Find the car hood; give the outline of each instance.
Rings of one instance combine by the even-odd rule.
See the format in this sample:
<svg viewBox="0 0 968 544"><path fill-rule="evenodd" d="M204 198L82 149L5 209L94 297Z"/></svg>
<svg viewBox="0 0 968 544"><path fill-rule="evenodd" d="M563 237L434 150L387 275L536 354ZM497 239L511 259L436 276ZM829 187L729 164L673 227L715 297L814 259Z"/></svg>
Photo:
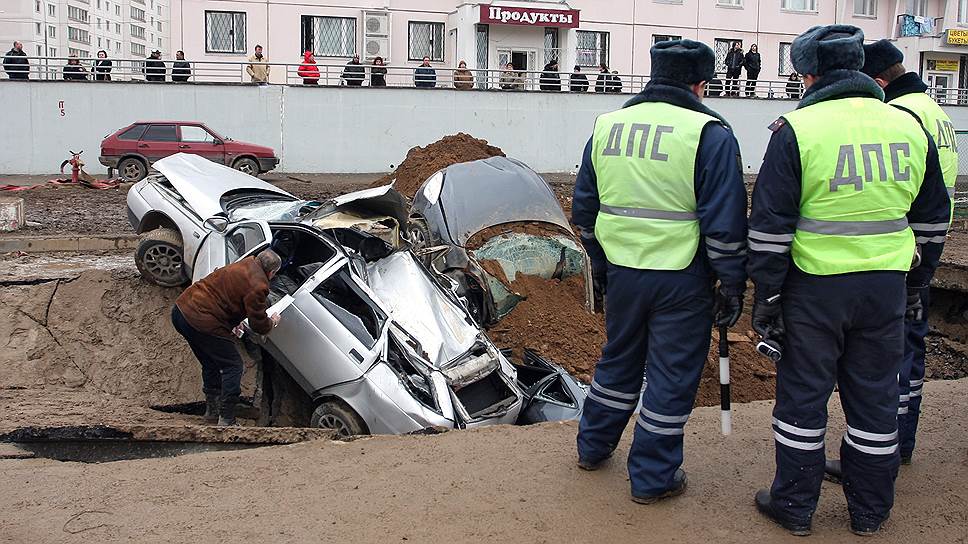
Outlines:
<svg viewBox="0 0 968 544"><path fill-rule="evenodd" d="M421 212L424 217L429 216L422 208L441 206L447 225L446 231L457 245L464 246L470 237L488 227L513 222L534 221L554 224L570 231L568 221L553 191L544 179L520 161L503 157L491 158L453 165L443 170L444 176L440 188L439 196L435 197L434 183L425 182L414 197L414 209Z"/></svg>
<svg viewBox="0 0 968 544"><path fill-rule="evenodd" d="M368 285L380 299L393 320L419 342L429 361L437 368L441 368L468 352L480 337L481 331L464 311L442 293L417 263L409 251L400 251L367 266Z"/></svg>
<svg viewBox="0 0 968 544"><path fill-rule="evenodd" d="M371 216L387 216L396 220L400 228L405 228L408 221L407 201L403 195L393 189L392 183L341 195L325 201L323 205L309 216L309 221L315 223L319 220L337 212L355 212Z"/></svg>
<svg viewBox="0 0 968 544"><path fill-rule="evenodd" d="M205 220L222 212L221 198L228 193L242 191L262 192L285 196L295 199L293 195L259 179L193 154L178 153L155 162L152 167L163 174L196 213Z"/></svg>

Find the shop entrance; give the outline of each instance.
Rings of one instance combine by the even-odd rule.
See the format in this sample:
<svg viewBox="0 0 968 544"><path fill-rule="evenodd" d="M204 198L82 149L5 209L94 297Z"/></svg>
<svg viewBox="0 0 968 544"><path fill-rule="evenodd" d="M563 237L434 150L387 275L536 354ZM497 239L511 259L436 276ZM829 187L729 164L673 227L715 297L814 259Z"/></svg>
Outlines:
<svg viewBox="0 0 968 544"><path fill-rule="evenodd" d="M929 73L927 77L927 85L934 89L936 101L943 103L948 103L948 88L950 87L951 75L946 73Z"/></svg>
<svg viewBox="0 0 968 544"><path fill-rule="evenodd" d="M523 49L498 49L498 55L499 65L501 69L505 68L508 62L512 63L515 70L522 71L530 71L539 70L536 66L536 54L535 50Z"/></svg>

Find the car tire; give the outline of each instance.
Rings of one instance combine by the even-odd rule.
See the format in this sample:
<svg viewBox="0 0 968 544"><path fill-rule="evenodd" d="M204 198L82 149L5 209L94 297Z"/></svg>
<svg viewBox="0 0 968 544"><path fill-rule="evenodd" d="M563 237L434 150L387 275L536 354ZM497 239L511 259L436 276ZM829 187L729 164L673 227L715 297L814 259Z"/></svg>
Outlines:
<svg viewBox="0 0 968 544"><path fill-rule="evenodd" d="M259 166L257 162L250 158L244 158L244 157L236 160L233 164L233 168L246 174L253 176L257 176L260 172Z"/></svg>
<svg viewBox="0 0 968 544"><path fill-rule="evenodd" d="M410 219L408 226L408 238L410 242L412 250L417 251L432 246L432 236L425 220L419 217L415 217Z"/></svg>
<svg viewBox="0 0 968 544"><path fill-rule="evenodd" d="M151 283L164 287L175 287L183 285L187 281L183 265L183 240L177 231L167 228L158 228L143 235L136 250L135 257L136 266L143 277Z"/></svg>
<svg viewBox="0 0 968 544"><path fill-rule="evenodd" d="M333 430L340 438L347 438L353 436L370 434L366 424L360 416L351 408L340 400L330 400L322 403L315 409L311 417L311 427Z"/></svg>
<svg viewBox="0 0 968 544"><path fill-rule="evenodd" d="M148 172L148 168L145 162L138 158L133 157L129 157L119 161L117 169L118 175L128 182L136 182L140 181L146 177Z"/></svg>

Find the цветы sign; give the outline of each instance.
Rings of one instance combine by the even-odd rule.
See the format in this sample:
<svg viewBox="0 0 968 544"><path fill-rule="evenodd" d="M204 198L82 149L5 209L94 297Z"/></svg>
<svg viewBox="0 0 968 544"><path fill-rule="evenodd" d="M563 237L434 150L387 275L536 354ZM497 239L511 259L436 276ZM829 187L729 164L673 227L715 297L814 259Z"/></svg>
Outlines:
<svg viewBox="0 0 968 544"><path fill-rule="evenodd" d="M496 6L485 4L480 4L480 24L501 24L549 27L577 28L579 24L579 10L555 10L531 8Z"/></svg>

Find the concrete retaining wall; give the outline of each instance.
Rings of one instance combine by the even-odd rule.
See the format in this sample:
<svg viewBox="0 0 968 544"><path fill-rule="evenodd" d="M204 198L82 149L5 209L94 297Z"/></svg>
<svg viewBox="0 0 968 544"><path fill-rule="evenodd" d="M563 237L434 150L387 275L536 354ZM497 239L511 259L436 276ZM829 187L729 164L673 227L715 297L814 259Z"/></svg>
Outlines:
<svg viewBox="0 0 968 544"><path fill-rule="evenodd" d="M574 171L597 114L620 107L630 95L586 95L475 91L266 86L230 85L164 85L137 83L22 82L0 81L4 113L0 142L0 174L47 174L55 171L70 149L83 149L89 172L102 172L97 160L101 138L138 119L201 120L228 137L273 147L281 159L280 172L380 172L394 169L412 146L425 145L447 134L463 131L485 139L541 172ZM745 173L756 173L771 133L766 127L778 116L794 108L794 102L777 100L709 99L705 102L731 122L741 143ZM948 107L956 128L968 128L968 108Z"/></svg>

